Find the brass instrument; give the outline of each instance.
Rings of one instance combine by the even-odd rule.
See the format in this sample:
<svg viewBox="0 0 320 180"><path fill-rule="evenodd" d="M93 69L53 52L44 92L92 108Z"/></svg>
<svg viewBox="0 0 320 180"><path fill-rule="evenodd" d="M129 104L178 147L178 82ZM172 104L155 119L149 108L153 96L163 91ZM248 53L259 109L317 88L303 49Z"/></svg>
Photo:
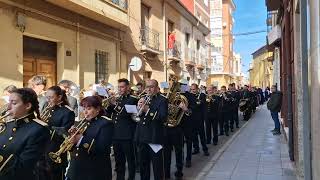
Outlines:
<svg viewBox="0 0 320 180"><path fill-rule="evenodd" d="M140 117L141 113L142 115L143 110L146 105L150 105L150 103L153 97L152 95L146 95L139 100L140 101L142 99L144 99L144 104L140 107L138 112L136 114L132 114L131 117L135 122L139 122L141 120ZM148 113L149 112L145 113L148 114Z"/></svg>
<svg viewBox="0 0 320 180"><path fill-rule="evenodd" d="M113 95L112 95L102 100L102 108L103 106L106 110L111 104L111 100L114 98L118 99L116 98L121 98L123 97L118 95L120 94L115 94Z"/></svg>
<svg viewBox="0 0 320 180"><path fill-rule="evenodd" d="M210 102L214 101L214 100L213 96L215 95L210 94L212 95L207 94L206 99L207 104L208 103L212 103Z"/></svg>
<svg viewBox="0 0 320 180"><path fill-rule="evenodd" d="M41 122L42 121L48 123L48 122L52 115L52 111L54 106L53 104L48 104L44 109L40 115Z"/></svg>
<svg viewBox="0 0 320 180"><path fill-rule="evenodd" d="M9 103L7 103L3 105L0 109L0 115L5 115L8 109Z"/></svg>
<svg viewBox="0 0 320 180"><path fill-rule="evenodd" d="M76 130L73 134L68 136L63 142L60 146L59 150L56 152L49 152L49 155L50 159L56 163L61 163L61 154L66 153L66 152L71 150L74 145L72 141L73 138L78 134L83 134L85 130L86 130L88 126L88 122L84 120L86 119L85 118L80 121L80 122L75 128Z"/></svg>
<svg viewBox="0 0 320 180"><path fill-rule="evenodd" d="M178 126L181 122L183 115L189 113L184 112L179 106L181 102L187 106L189 104L187 99L184 95L180 94L179 89L180 84L176 81L173 81L171 86L168 92L166 97L167 97L169 105L168 106L168 118L166 123L164 124L169 127L174 127Z"/></svg>
<svg viewBox="0 0 320 180"><path fill-rule="evenodd" d="M200 95L201 97L201 92L199 92L197 98L196 104L199 105L201 104Z"/></svg>
<svg viewBox="0 0 320 180"><path fill-rule="evenodd" d="M6 112L6 114L2 116L0 116L0 134L5 131L6 127L6 118L11 115L10 114L9 112Z"/></svg>

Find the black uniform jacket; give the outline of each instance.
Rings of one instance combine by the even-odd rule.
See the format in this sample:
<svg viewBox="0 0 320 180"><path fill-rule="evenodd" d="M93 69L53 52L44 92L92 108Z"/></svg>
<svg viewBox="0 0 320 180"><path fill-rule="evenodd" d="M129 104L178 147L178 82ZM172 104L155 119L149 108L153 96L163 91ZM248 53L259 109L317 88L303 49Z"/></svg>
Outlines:
<svg viewBox="0 0 320 180"><path fill-rule="evenodd" d="M221 99L218 95L211 95L212 97L211 101L207 102L206 103L207 112L206 114L206 118L217 117L218 115L219 106Z"/></svg>
<svg viewBox="0 0 320 180"><path fill-rule="evenodd" d="M107 177L111 177L106 173L111 172L111 167L107 164L110 164L110 149L112 141L113 127L112 121L104 116L99 116L87 123L87 128L83 134L83 137L78 147L75 146L71 152L71 157L70 166L67 173L67 177L73 180L107 180L106 176Z"/></svg>
<svg viewBox="0 0 320 180"><path fill-rule="evenodd" d="M52 114L48 122L49 127L51 131L51 138L47 145L46 151L47 151L46 155L50 152L55 152L59 149L61 144L64 140L64 138L61 133L57 128L61 129L63 132L67 132L75 122L75 115L73 111L69 106L65 105L64 106L56 105L52 110ZM62 157L62 161L63 159L62 165L66 165L67 163L67 155L63 153ZM53 165L59 166L61 164L57 164L53 162L52 161Z"/></svg>
<svg viewBox="0 0 320 180"><path fill-rule="evenodd" d="M228 92L225 92L225 93L224 97L223 94L220 94L220 99L221 97L220 101L219 110L221 112L228 112L232 110L233 106L233 99L232 95Z"/></svg>
<svg viewBox="0 0 320 180"><path fill-rule="evenodd" d="M125 106L126 105L137 105L137 103L138 99L134 96L130 95L125 95L127 96L123 96L117 100L117 105L115 106L109 106L107 110L108 113L111 114L111 118L114 123L114 131L113 138L115 141L118 140L133 140L136 126L136 122L132 120L131 116L132 114L127 113Z"/></svg>
<svg viewBox="0 0 320 180"><path fill-rule="evenodd" d="M34 172L36 163L39 159L44 153L45 149L44 148L46 143L50 138L49 134L49 130L45 127L47 124L35 118L34 114L30 114L24 117L14 120L10 120L7 122L5 131L0 134L0 167L2 167L0 174L0 180L20 180L24 179L27 180L34 180L35 178Z"/></svg>
<svg viewBox="0 0 320 180"><path fill-rule="evenodd" d="M206 107L205 100L206 102L205 94L201 93L199 97L199 94L197 93L198 94L194 94L187 92L185 94L189 101L189 106L191 109L192 113L190 118L193 122L194 125L199 125L204 122L203 121L205 117L206 110L205 105Z"/></svg>
<svg viewBox="0 0 320 180"><path fill-rule="evenodd" d="M148 143L157 144L163 144L164 140L164 123L166 122L168 114L168 102L166 98L162 95L159 93L155 95L154 95L149 106L149 110L147 113L143 113L140 117L141 118L140 122L137 123L137 126L135 134L135 138L136 142L141 143L145 143L150 144Z"/></svg>

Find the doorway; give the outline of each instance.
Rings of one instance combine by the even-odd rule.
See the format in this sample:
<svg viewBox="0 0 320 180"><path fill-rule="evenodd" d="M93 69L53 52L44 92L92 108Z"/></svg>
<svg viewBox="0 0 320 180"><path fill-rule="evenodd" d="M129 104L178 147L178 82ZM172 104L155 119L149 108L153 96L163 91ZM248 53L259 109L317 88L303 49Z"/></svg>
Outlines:
<svg viewBox="0 0 320 180"><path fill-rule="evenodd" d="M48 41L27 36L24 36L23 39L23 86L26 87L30 78L35 75L42 75L46 76L47 80L47 87L52 87L50 86L56 85L56 80L57 74L56 76L57 56L57 44L54 42Z"/></svg>

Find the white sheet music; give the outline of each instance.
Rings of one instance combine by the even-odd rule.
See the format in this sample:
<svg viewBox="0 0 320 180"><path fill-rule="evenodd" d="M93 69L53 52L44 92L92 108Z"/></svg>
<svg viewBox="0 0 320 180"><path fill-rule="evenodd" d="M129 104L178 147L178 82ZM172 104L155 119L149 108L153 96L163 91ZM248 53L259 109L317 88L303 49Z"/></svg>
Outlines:
<svg viewBox="0 0 320 180"><path fill-rule="evenodd" d="M157 153L163 148L162 145L158 144L149 144L149 145L155 153Z"/></svg>
<svg viewBox="0 0 320 180"><path fill-rule="evenodd" d="M135 105L127 105L126 103L125 108L128 114L129 113L138 113L137 108L137 106Z"/></svg>

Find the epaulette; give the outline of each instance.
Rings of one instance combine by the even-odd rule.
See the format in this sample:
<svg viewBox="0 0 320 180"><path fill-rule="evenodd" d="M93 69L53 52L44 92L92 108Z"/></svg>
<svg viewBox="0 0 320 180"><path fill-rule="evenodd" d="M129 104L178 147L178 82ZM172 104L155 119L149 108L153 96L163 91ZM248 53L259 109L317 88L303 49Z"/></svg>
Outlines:
<svg viewBox="0 0 320 180"><path fill-rule="evenodd" d="M159 95L167 99L167 97L165 95L161 94Z"/></svg>
<svg viewBox="0 0 320 180"><path fill-rule="evenodd" d="M112 119L106 116L100 116L103 118L109 121L112 121Z"/></svg>
<svg viewBox="0 0 320 180"><path fill-rule="evenodd" d="M74 111L70 106L66 105L64 106L70 110L70 111Z"/></svg>
<svg viewBox="0 0 320 180"><path fill-rule="evenodd" d="M130 97L137 99L138 99L138 97L133 95L130 95Z"/></svg>
<svg viewBox="0 0 320 180"><path fill-rule="evenodd" d="M38 119L34 119L32 120L39 124L45 127L49 125L45 122Z"/></svg>

